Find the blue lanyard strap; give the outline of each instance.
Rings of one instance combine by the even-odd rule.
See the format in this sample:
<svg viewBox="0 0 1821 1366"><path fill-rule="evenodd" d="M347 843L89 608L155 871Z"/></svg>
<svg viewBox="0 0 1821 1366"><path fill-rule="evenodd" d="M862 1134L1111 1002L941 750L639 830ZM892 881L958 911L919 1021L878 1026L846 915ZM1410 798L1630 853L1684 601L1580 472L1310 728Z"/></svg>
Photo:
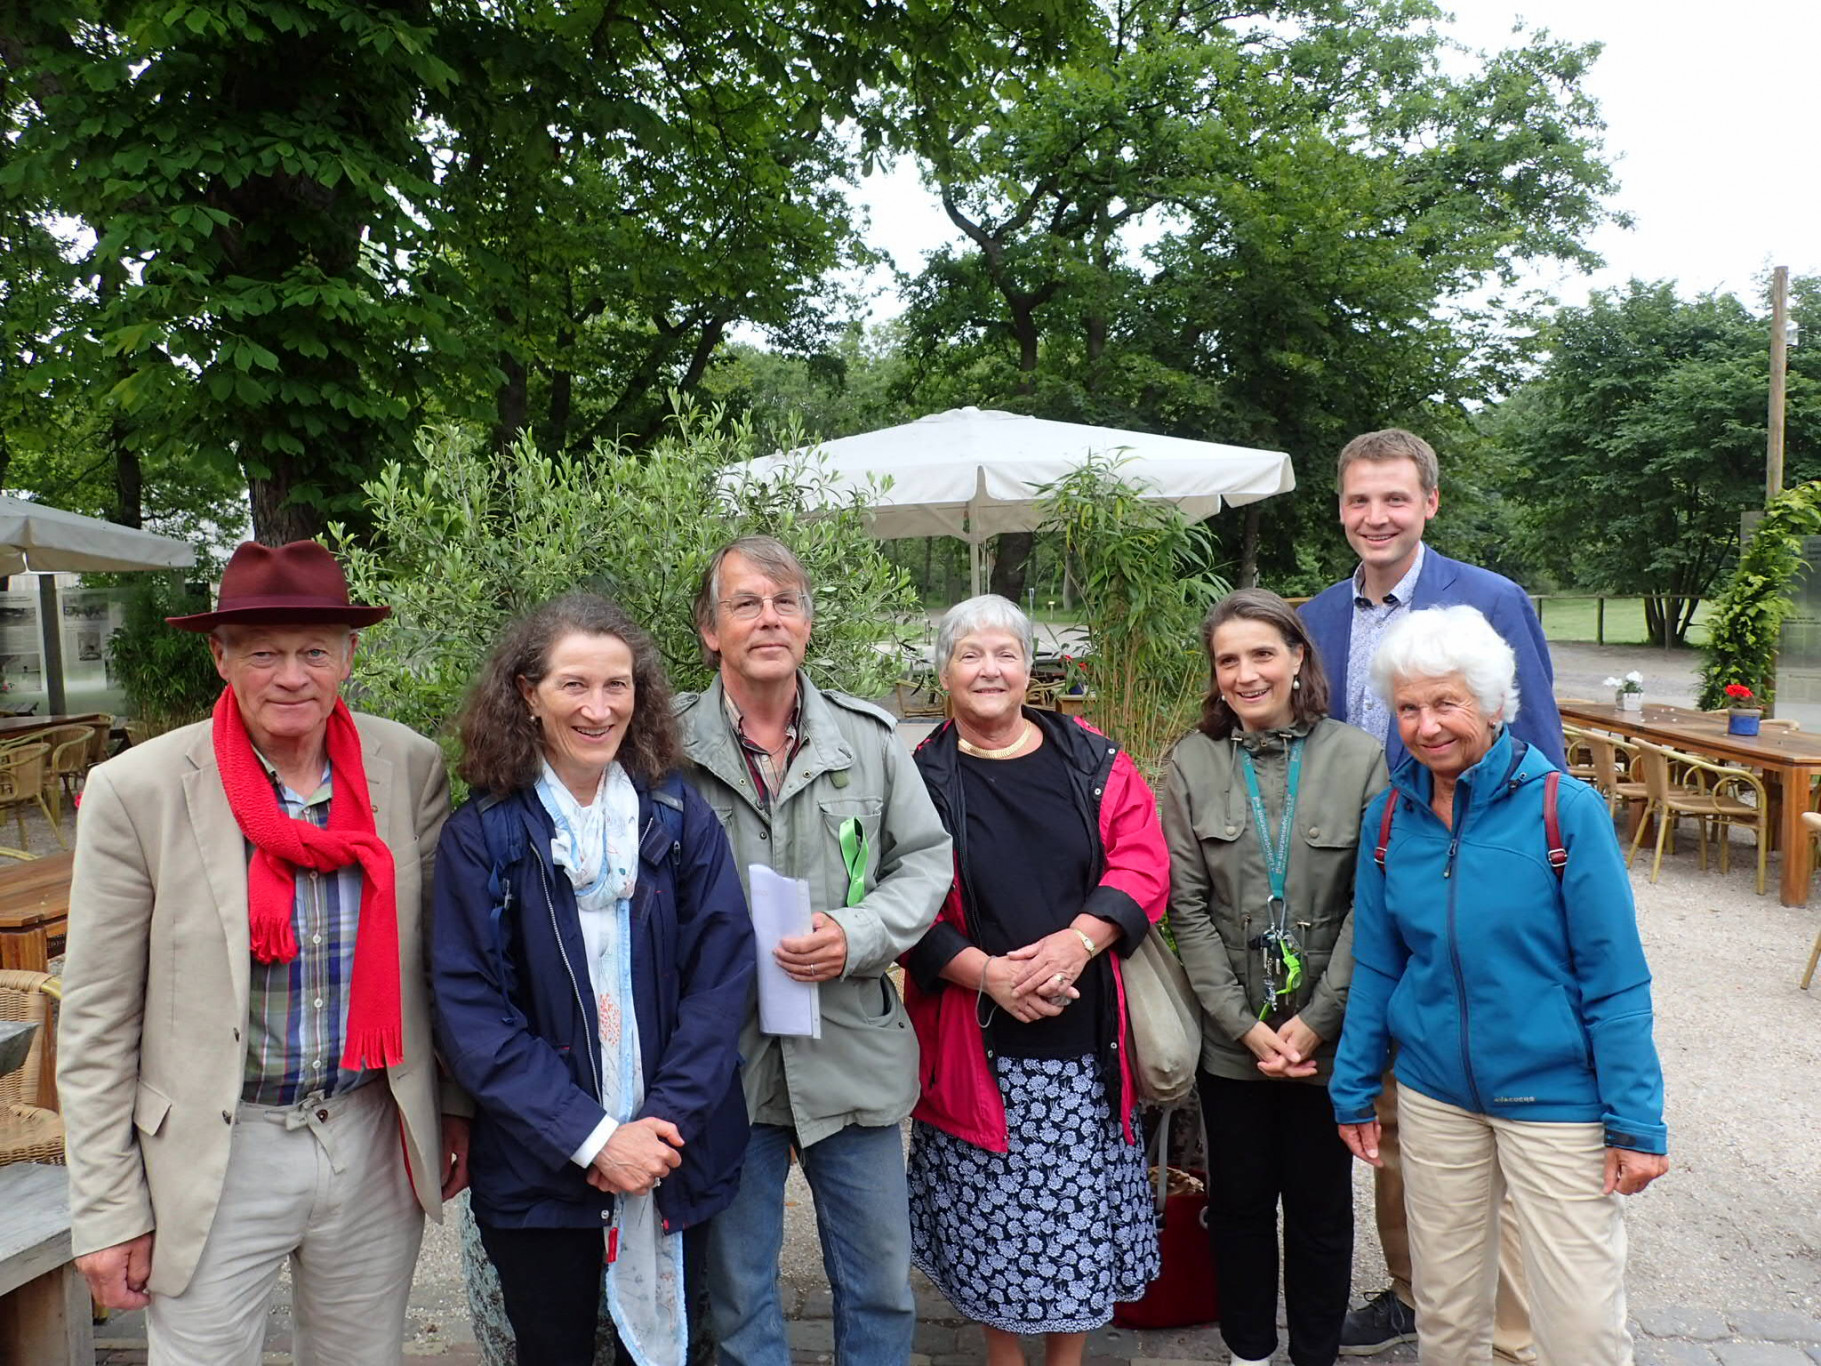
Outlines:
<svg viewBox="0 0 1821 1366"><path fill-rule="evenodd" d="M1240 757L1256 832L1265 858L1274 909L1284 904L1286 876L1298 796L1304 737L1298 736L1290 741L1284 800L1277 840L1272 839L1264 802L1260 790L1255 765L1249 752L1241 747Z"/></svg>

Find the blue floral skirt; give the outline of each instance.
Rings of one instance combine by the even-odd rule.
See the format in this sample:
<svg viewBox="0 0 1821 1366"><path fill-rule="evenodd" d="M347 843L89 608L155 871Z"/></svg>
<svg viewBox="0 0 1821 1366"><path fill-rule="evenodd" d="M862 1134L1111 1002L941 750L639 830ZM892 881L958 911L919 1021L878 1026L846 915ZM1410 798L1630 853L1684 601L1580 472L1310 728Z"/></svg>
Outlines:
<svg viewBox="0 0 1821 1366"><path fill-rule="evenodd" d="M988 1326L1018 1334L1085 1332L1108 1323L1116 1302L1138 1299L1162 1270L1143 1146L1126 1144L1094 1058L1060 1059L998 1058L995 1071L1007 1110L1009 1152L997 1154L921 1122L913 1123L908 1170L913 1261L961 1313Z"/></svg>

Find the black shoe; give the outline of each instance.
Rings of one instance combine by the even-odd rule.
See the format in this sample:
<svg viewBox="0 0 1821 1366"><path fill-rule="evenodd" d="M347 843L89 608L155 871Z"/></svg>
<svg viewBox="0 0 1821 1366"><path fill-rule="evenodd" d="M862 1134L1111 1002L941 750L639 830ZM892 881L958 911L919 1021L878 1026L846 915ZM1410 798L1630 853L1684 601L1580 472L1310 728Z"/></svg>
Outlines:
<svg viewBox="0 0 1821 1366"><path fill-rule="evenodd" d="M1358 1309L1348 1311L1341 1334L1339 1351L1342 1356L1370 1356L1417 1338L1415 1310L1403 1304L1393 1289L1387 1288Z"/></svg>

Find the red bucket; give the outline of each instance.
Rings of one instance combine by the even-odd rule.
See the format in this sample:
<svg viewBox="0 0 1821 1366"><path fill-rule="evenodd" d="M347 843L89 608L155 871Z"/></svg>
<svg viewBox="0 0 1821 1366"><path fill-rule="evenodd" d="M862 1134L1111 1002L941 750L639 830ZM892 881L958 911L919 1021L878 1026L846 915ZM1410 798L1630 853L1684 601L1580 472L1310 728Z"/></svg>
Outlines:
<svg viewBox="0 0 1821 1366"><path fill-rule="evenodd" d="M1171 1168L1163 1215L1158 1227L1163 1270L1141 1299L1116 1305L1113 1319L1121 1326L1138 1329L1165 1329L1212 1323L1219 1319L1219 1295L1209 1236L1205 1223L1207 1201L1204 1172Z"/></svg>

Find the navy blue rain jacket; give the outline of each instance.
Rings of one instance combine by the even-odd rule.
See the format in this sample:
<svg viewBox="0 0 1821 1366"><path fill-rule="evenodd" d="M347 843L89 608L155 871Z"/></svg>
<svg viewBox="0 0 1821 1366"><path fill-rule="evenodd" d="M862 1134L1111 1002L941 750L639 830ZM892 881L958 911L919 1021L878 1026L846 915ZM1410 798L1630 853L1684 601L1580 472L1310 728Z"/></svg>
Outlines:
<svg viewBox="0 0 1821 1366"><path fill-rule="evenodd" d="M602 1227L615 1197L592 1188L571 1156L605 1116L598 1098L597 1015L573 888L550 857L554 825L533 789L504 797L493 816L523 823L522 855L506 872L512 900L496 926L489 884L494 862L483 828L481 802L473 800L446 822L438 849L434 889L433 983L439 1048L447 1067L476 1102L470 1158L473 1209L481 1224L503 1228ZM659 1210L669 1229L691 1228L723 1208L736 1192L749 1131L736 1046L754 982L755 949L748 911L724 832L711 810L686 784L669 784L683 802L681 841L673 841L640 780L640 866L631 910L634 994L647 1096L637 1118L656 1116L676 1123L684 1139L680 1165L656 1190Z"/></svg>
<svg viewBox="0 0 1821 1366"><path fill-rule="evenodd" d="M1369 803L1362 822L1354 908L1354 974L1329 1090L1338 1123L1369 1122L1393 1043L1398 1083L1461 1109L1511 1120L1603 1123L1606 1147L1665 1153L1663 1076L1652 1036L1651 978L1640 941L1630 883L1604 798L1570 776L1561 777L1557 811L1568 860L1560 880L1547 860L1543 778L1555 765L1502 728L1486 755L1457 781L1452 831L1430 809L1433 775L1409 755L1392 774L1392 788ZM1374 858L1386 802L1398 803L1383 873Z"/></svg>

